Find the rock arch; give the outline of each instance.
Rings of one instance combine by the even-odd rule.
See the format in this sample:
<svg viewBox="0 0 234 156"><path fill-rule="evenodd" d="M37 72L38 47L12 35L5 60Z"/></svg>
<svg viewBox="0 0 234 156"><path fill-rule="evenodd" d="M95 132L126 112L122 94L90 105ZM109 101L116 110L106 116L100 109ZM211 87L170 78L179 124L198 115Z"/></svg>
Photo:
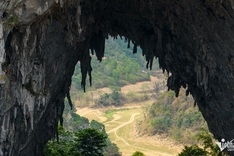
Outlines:
<svg viewBox="0 0 234 156"><path fill-rule="evenodd" d="M113 0L109 1L101 0L69 0L65 1L49 0L43 2L36 0L16 3L2 0L0 10L0 26L0 43L2 70L6 73L2 75L0 90L1 97L0 102L0 155L41 155L43 144L52 136L56 134L57 123L62 114L64 106L64 98L68 94L75 65L80 60L83 78L82 85L85 86L85 80L88 74L91 80L90 50L94 52L100 61L104 53L105 38L109 35L115 37L119 35L134 43L133 52L137 52L137 46L142 47L149 69L155 57L158 57L162 70L171 73L168 82L168 88L179 94L180 87L187 87L187 94L191 93L208 124L210 130L217 139L224 138L228 140L234 139L234 114L234 93L234 34L233 29L234 25L232 1L188 0L140 0L136 1L124 0Z"/></svg>

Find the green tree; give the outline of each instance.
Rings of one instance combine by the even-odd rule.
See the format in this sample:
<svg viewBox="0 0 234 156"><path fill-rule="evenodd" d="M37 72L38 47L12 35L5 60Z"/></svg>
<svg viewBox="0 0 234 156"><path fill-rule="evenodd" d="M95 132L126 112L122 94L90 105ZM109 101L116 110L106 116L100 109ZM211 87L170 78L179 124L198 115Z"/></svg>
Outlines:
<svg viewBox="0 0 234 156"><path fill-rule="evenodd" d="M225 153L220 151L219 147L214 143L214 139L213 139L211 134L205 129L201 129L201 131L199 135L198 136L198 141L202 141L202 144L203 148L199 147L196 145L195 144L189 147L187 146L185 146L183 150L178 156L226 156L226 154Z"/></svg>
<svg viewBox="0 0 234 156"><path fill-rule="evenodd" d="M205 129L201 129L201 133L198 136L198 140L201 141L202 141L203 149L205 152L206 150L208 154L212 156L225 156L226 154L220 151L219 147L214 143L214 140L211 134L212 133L210 133L206 130Z"/></svg>
<svg viewBox="0 0 234 156"><path fill-rule="evenodd" d="M107 140L107 135L103 132L99 132L98 130L90 128L81 130L76 133L75 134L69 131L66 131L63 127L59 126L58 130L59 134L59 140L57 141L49 141L44 149L44 156L103 156L104 151L104 147L108 146L107 145L107 141L109 141L108 144L112 149L112 152L117 156L119 152L117 146L112 145L108 138ZM107 155L109 154L104 154Z"/></svg>
<svg viewBox="0 0 234 156"><path fill-rule="evenodd" d="M106 94L101 95L99 100L98 103L103 106L108 106L110 104L109 95L110 94L104 93Z"/></svg>
<svg viewBox="0 0 234 156"><path fill-rule="evenodd" d="M49 141L46 145L44 149L44 156L79 156L79 155L78 151L73 150L74 142L73 137L74 137L73 133L70 132L65 130L63 127L59 126L58 129L59 136L59 140L57 141Z"/></svg>
<svg viewBox="0 0 234 156"><path fill-rule="evenodd" d="M75 139L75 144L74 148L79 151L79 153L83 156L103 156L103 148L106 147L106 141L107 137L102 133L95 129L88 128L88 129L81 130L76 133L75 134L76 138Z"/></svg>
<svg viewBox="0 0 234 156"><path fill-rule="evenodd" d="M197 146L197 145L193 145L189 147L187 146L185 146L183 150L178 156L207 156L207 152L203 149Z"/></svg>
<svg viewBox="0 0 234 156"><path fill-rule="evenodd" d="M206 128L207 126L203 118L201 113L196 106L194 109L193 105L194 101L191 96L186 97L182 96L185 94L185 90L181 89L181 95L177 98L175 98L175 93L172 91L161 93L155 103L151 105L147 111L146 121L142 123L142 128L144 124L150 133L151 132L154 134L159 133L163 133L171 137L177 141L182 142L189 144L192 144L197 142L196 138L199 132L198 130L203 127Z"/></svg>
<svg viewBox="0 0 234 156"><path fill-rule="evenodd" d="M121 152L120 154L119 149L116 144L112 143L111 142L108 138L107 141L107 147L105 147L103 154L105 156L121 156Z"/></svg>
<svg viewBox="0 0 234 156"><path fill-rule="evenodd" d="M98 104L102 105L103 106L107 106L112 105L119 106L123 103L121 101L122 95L120 91L120 88L115 86L112 86L111 89L112 89L112 93L110 94L104 93L106 94L101 95L99 101L98 99Z"/></svg>
<svg viewBox="0 0 234 156"><path fill-rule="evenodd" d="M138 151L137 151L133 153L132 156L145 156L142 152Z"/></svg>
<svg viewBox="0 0 234 156"><path fill-rule="evenodd" d="M121 104L121 92L120 94L121 88L120 87L113 86L111 87L112 91L112 94L111 92L110 97L113 105L114 104L116 106L122 105Z"/></svg>
<svg viewBox="0 0 234 156"><path fill-rule="evenodd" d="M98 130L103 133L105 134L106 133L105 130L105 125L95 120L92 120L90 123L90 128L92 128Z"/></svg>

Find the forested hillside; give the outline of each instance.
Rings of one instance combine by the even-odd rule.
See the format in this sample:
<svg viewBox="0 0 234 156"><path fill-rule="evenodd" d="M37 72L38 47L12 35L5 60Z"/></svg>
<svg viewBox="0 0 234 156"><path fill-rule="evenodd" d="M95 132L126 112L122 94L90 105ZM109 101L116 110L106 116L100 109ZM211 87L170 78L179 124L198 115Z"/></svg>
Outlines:
<svg viewBox="0 0 234 156"><path fill-rule="evenodd" d="M146 133L152 135L158 134L171 137L177 141L185 143L196 143L196 138L198 134L202 128L207 129L206 123L197 107L194 105L194 101L191 95L185 97L185 90L182 88L180 94L178 98L175 97L175 93L172 91L166 92L161 94L155 103L148 107L147 114L144 121L140 125L141 133Z"/></svg>

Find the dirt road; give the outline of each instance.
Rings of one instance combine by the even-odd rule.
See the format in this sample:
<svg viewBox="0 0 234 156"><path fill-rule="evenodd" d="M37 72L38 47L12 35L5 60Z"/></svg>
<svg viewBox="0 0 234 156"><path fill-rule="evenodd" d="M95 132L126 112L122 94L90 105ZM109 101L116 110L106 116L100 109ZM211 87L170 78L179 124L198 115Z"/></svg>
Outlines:
<svg viewBox="0 0 234 156"><path fill-rule="evenodd" d="M107 130L107 134L112 133L110 132L114 132L127 125L131 123L135 120L135 116L141 113L135 113L133 114L132 114L130 119L128 120L130 121L127 121L120 125L108 131ZM116 120L115 118L114 123ZM112 122L113 122L113 121L112 120Z"/></svg>
<svg viewBox="0 0 234 156"><path fill-rule="evenodd" d="M182 147L181 145L178 145L169 139L165 138L160 138L160 136L149 137L147 136L138 136L135 132L137 127L135 126L138 120L143 120L143 113L142 108L137 108L131 107L124 109L116 109L112 115L112 119L109 121L107 121L107 115L104 110L90 109L91 108L80 109L77 114L83 114L83 116L89 118L90 120L94 119L104 124L107 132L112 142L114 142L119 148L123 156L129 156L136 151L141 151L147 156L174 156L181 151Z"/></svg>

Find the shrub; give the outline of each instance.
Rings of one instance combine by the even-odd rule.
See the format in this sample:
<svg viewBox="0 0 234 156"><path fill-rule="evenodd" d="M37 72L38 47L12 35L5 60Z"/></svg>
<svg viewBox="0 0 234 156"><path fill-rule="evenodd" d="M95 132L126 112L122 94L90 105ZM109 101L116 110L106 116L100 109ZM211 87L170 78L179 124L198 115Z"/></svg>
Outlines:
<svg viewBox="0 0 234 156"><path fill-rule="evenodd" d="M189 147L187 146L185 146L183 150L178 156L207 156L207 152L201 148L196 145L193 145Z"/></svg>
<svg viewBox="0 0 234 156"><path fill-rule="evenodd" d="M132 156L145 156L142 152L138 151L134 152Z"/></svg>

